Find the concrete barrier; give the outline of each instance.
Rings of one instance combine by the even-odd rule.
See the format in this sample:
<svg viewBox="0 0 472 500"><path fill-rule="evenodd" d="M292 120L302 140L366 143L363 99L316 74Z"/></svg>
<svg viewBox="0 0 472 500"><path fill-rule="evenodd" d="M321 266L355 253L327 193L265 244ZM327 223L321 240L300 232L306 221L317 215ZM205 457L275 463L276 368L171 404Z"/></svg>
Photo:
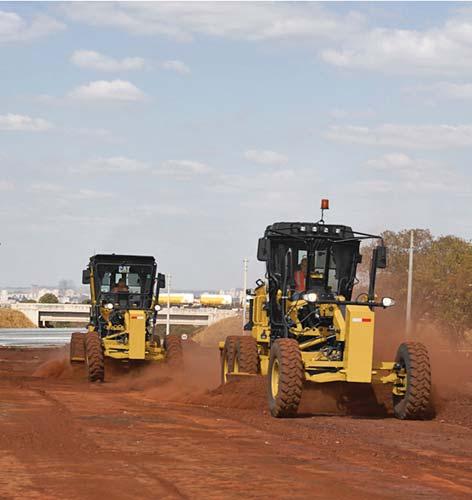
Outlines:
<svg viewBox="0 0 472 500"><path fill-rule="evenodd" d="M87 304L53 304L31 303L17 303L11 305L11 308L20 311L39 327L45 326L47 322L64 323L80 323L87 324L89 320L91 306ZM211 308L193 308L171 307L169 311L170 321L170 325L184 325L207 326L227 317L235 316L238 312L234 310ZM167 308L162 308L158 315L158 324L166 324Z"/></svg>

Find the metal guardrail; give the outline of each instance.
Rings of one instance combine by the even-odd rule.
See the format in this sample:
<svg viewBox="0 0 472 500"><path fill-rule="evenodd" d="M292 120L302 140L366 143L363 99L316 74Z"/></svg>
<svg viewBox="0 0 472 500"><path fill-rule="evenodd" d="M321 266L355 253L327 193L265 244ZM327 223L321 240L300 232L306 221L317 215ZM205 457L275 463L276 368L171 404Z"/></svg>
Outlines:
<svg viewBox="0 0 472 500"><path fill-rule="evenodd" d="M32 323L41 326L47 326L48 323L81 323L86 324L89 322L90 310L90 305L82 304L63 304L17 303L11 305L11 308L20 311L28 317ZM236 315L237 311L233 310L213 308L198 308L170 307L169 312L171 325L184 325L207 326L219 320L227 317ZM166 324L167 308L163 308L159 313L157 323L162 324Z"/></svg>
<svg viewBox="0 0 472 500"><path fill-rule="evenodd" d="M39 328L35 329L0 329L0 346L7 347L36 347L59 346L69 343L72 332L82 330L75 328L66 328L50 329Z"/></svg>

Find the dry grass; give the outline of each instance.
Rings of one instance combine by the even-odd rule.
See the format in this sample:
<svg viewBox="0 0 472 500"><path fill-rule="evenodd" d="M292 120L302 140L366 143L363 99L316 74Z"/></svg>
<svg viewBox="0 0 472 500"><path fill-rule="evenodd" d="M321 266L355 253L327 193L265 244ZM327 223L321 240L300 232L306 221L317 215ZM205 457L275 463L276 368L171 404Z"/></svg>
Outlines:
<svg viewBox="0 0 472 500"><path fill-rule="evenodd" d="M15 310L3 308L0 308L0 328L34 328L36 327L22 312Z"/></svg>
<svg viewBox="0 0 472 500"><path fill-rule="evenodd" d="M242 319L240 315L223 319L211 325L200 330L193 336L193 340L205 347L216 347L220 341L224 341L227 336L232 335L242 335L243 331L242 326Z"/></svg>

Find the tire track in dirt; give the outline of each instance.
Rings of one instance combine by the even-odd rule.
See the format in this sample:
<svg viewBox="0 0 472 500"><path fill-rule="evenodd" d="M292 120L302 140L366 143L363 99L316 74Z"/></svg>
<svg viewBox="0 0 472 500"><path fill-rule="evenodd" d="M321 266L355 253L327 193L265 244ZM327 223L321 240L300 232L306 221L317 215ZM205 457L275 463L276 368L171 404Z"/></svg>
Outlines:
<svg viewBox="0 0 472 500"><path fill-rule="evenodd" d="M215 391L217 404L211 405L211 397L203 397L204 404L178 403L168 403L172 405L179 405L203 409L217 417L222 417L237 422L248 429L258 429L266 435L286 442L288 447L284 452L290 455L295 445L300 453L316 450L328 450L328 454L345 469L350 464L352 468L360 467L388 478L384 487L400 482L405 484L397 486L404 493L411 493L410 482L419 482L424 490L434 497L440 498L445 494L451 494L453 490L465 496L472 494L472 455L469 448L465 447L466 455L458 460L447 451L453 442L457 446L465 437L472 446L472 437L467 427L460 430L466 435L447 437L446 425L435 422L405 422L390 418L358 418L321 415L316 415L286 420L273 419L267 416L267 410L252 411L248 409L225 407L221 398L221 392L235 387L231 384ZM253 387L247 387L247 382L237 384L247 389L249 402L255 397L265 402L265 387L256 395ZM410 443L411 438L419 432L424 438L423 449L421 454ZM423 478L425 472L438 476L437 487L431 488ZM231 403L241 403L237 397L230 397L225 400ZM300 437L304 437L304 443L300 444Z"/></svg>
<svg viewBox="0 0 472 500"><path fill-rule="evenodd" d="M214 499L233 498L345 498L469 498L472 490L472 434L470 428L439 421L425 422L402 422L389 418L360 418L355 412L349 416L340 416L335 402L318 398L303 407L300 418L282 420L269 417L264 384L229 386L204 392L201 379L196 382L189 371L174 378L165 370L145 372L143 377L112 375L106 384L89 384L80 372L49 379L30 377L35 367L22 361L32 353L19 353L18 360L0 364L0 464L8 464L6 469L13 480L0 484L0 497L13 498L114 498L126 500L141 497ZM205 381L211 382L213 375L209 372ZM463 414L469 411L464 400Z"/></svg>
<svg viewBox="0 0 472 500"><path fill-rule="evenodd" d="M114 453L101 449L93 436L95 429L89 425L81 425L80 420L69 410L68 405L59 400L61 396L39 387L34 386L39 382L33 379L29 387L25 380L8 385L15 391L21 390L22 402L17 397L7 413L10 418L5 420L4 415L0 447L6 455L2 458L10 463L10 476L18 474L25 479L22 485L29 485L27 491L18 492L18 483L16 494L8 490L15 487L14 481L9 481L0 492L0 499L5 491L6 498L102 498L106 495L119 499L134 499L136 494L129 491L130 483L135 483L137 490L148 496L157 494L163 498L187 498L174 484L153 472L150 468L145 470L128 463ZM99 482L93 480L93 486L90 485L90 477L98 473ZM112 464L110 471L106 464ZM153 478L148 485L148 477Z"/></svg>

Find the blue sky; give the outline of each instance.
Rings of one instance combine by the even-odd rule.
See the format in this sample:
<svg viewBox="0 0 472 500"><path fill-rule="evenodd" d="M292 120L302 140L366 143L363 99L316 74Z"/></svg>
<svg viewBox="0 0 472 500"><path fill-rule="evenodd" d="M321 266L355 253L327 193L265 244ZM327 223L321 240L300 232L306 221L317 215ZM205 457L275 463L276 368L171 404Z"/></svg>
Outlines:
<svg viewBox="0 0 472 500"><path fill-rule="evenodd" d="M348 224L367 233L415 227L430 228L435 235L454 234L471 239L472 63L472 10L467 4L449 3L171 3L0 3L0 218L1 222L0 285L54 284L63 277L79 282L80 272L93 252L155 254L162 271L172 273L176 288L218 289L240 286L242 258L250 258L250 280L257 278L262 269L255 259L257 240L267 225L277 220L318 220L320 197L330 197L329 221Z"/></svg>

